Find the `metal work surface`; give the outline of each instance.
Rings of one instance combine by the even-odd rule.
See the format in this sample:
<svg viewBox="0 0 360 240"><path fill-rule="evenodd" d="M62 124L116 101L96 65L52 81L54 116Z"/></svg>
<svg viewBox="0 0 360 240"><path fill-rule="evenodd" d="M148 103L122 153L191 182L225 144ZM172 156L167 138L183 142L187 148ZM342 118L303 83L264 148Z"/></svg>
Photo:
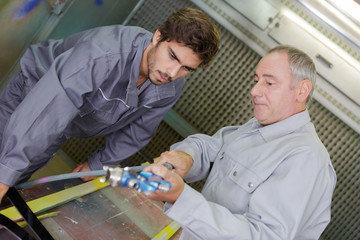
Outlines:
<svg viewBox="0 0 360 240"><path fill-rule="evenodd" d="M120 187L111 187L109 186L102 189L46 211L40 214L58 212L56 216L42 219L41 222L50 233L54 239L70 240L113 239L152 239L173 221L162 213L163 202L153 201L146 198L143 194L131 189ZM26 189L19 190L19 192L26 201L34 199L84 183L78 179L72 179L70 180L62 181L36 185ZM18 238L11 235L5 228L0 229L0 239L6 239L10 240ZM178 239L179 233L174 235L171 239Z"/></svg>

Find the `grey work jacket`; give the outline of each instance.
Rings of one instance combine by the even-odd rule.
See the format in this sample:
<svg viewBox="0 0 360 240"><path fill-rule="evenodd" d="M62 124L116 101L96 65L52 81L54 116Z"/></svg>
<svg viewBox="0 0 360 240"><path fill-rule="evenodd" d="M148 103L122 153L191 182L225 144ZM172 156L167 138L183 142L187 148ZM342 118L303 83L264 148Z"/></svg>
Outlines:
<svg viewBox="0 0 360 240"><path fill-rule="evenodd" d="M317 240L329 222L331 215L331 201L336 182L336 176L327 151L316 134L307 110L279 122L264 127L254 119L241 126L231 126L220 129L214 136L199 134L190 136L183 141L172 146L171 150L181 150L191 155L195 161L185 179L191 182L208 177L201 194L186 184L184 190L174 204L166 204L165 213L179 223L183 228L181 239L205 239L268 240ZM209 174L210 162L215 162L212 168Z"/></svg>
<svg viewBox="0 0 360 240"><path fill-rule="evenodd" d="M100 169L103 165L114 166L140 149L150 140L163 117L179 98L184 86L184 78L177 79L173 82L161 85L154 85L148 79L139 90L136 86L139 75L141 61L143 52L150 43L153 35L146 30L136 27L126 27L117 25L97 28L76 34L62 40L49 40L29 47L21 60L22 76L24 83L23 94L25 98L12 114L4 130L0 155L0 182L11 186L44 164L48 159L66 139L72 136L81 137L88 137L108 135L106 147L96 152L90 156L88 161L91 169Z"/></svg>

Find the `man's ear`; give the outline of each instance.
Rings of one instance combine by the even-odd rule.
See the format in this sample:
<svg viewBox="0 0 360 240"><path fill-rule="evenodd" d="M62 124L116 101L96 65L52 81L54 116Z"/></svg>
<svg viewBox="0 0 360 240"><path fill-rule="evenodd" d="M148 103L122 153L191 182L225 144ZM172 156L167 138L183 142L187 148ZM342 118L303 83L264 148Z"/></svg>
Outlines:
<svg viewBox="0 0 360 240"><path fill-rule="evenodd" d="M154 45L154 46L160 41L161 37L161 31L160 33L159 29L157 29L154 34L153 37L152 42Z"/></svg>
<svg viewBox="0 0 360 240"><path fill-rule="evenodd" d="M312 88L312 84L310 80L306 79L304 79L298 83L298 91L297 98L298 102L306 102L307 99L310 93Z"/></svg>

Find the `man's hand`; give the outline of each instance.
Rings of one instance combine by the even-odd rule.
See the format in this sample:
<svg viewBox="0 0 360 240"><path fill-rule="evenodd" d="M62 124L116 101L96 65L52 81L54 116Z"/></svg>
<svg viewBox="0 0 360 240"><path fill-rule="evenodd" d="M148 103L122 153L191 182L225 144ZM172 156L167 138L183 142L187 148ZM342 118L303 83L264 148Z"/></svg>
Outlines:
<svg viewBox="0 0 360 240"><path fill-rule="evenodd" d="M174 171L176 170L168 170L167 168L160 164L153 164L143 169L145 170L142 171L148 172L152 172L157 175L161 176L163 179L171 184L171 189L167 192L163 192L158 189L154 192L147 196L147 198L155 200L165 201L170 203L174 203L178 198L182 192L184 188L184 182L182 178Z"/></svg>
<svg viewBox="0 0 360 240"><path fill-rule="evenodd" d="M9 188L9 186L5 185L2 183L0 183L0 205L3 198L7 192Z"/></svg>
<svg viewBox="0 0 360 240"><path fill-rule="evenodd" d="M184 177L188 172L192 166L193 164L193 160L191 156L186 153L182 151L176 151L172 150L174 151L168 151L164 152L157 158L153 161L157 164L160 164L169 163L173 166L175 171L182 177Z"/></svg>
<svg viewBox="0 0 360 240"><path fill-rule="evenodd" d="M77 167L73 169L72 173L79 172L91 171L90 166L89 168L88 162L83 162L85 163L82 163L78 165L77 166ZM84 181L88 181L93 180L97 177L95 176L90 176L88 177L84 177L80 178Z"/></svg>

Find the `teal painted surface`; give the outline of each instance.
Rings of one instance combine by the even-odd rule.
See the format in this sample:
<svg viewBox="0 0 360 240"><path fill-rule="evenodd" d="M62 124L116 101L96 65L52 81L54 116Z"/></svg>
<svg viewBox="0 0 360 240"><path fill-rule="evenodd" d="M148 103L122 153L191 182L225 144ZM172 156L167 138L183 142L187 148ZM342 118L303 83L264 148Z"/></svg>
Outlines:
<svg viewBox="0 0 360 240"><path fill-rule="evenodd" d="M101 4L97 3L97 1L91 0L75 0L71 6L64 14L61 20L56 26L48 38L56 38L54 39L62 38L68 35L88 29L99 26L118 24L122 24L126 18L139 1L140 0L108 0L98 1L103 3Z"/></svg>
<svg viewBox="0 0 360 240"><path fill-rule="evenodd" d="M164 121L180 135L184 138L185 138L190 135L194 134L199 133L199 131L193 127L184 119L174 111L171 108L165 117L164 116Z"/></svg>
<svg viewBox="0 0 360 240"><path fill-rule="evenodd" d="M3 1L0 5L0 50L0 79L3 79L26 48L32 41L37 34L45 25L50 15L50 4L46 1L41 1L25 14L26 11L21 14L19 12L26 2L25 0L11 0Z"/></svg>
<svg viewBox="0 0 360 240"><path fill-rule="evenodd" d="M33 0L0 0L0 87L0 91L5 87L9 79L14 73L18 71L18 60L29 45L38 41L44 40L48 38L57 39L62 38L77 32L99 26L118 24L122 24L126 18L137 4L140 0L63 0L64 4L54 10L54 4L55 0L43 0L39 1ZM55 11L62 8L62 11ZM21 13L19 15L19 8Z"/></svg>

